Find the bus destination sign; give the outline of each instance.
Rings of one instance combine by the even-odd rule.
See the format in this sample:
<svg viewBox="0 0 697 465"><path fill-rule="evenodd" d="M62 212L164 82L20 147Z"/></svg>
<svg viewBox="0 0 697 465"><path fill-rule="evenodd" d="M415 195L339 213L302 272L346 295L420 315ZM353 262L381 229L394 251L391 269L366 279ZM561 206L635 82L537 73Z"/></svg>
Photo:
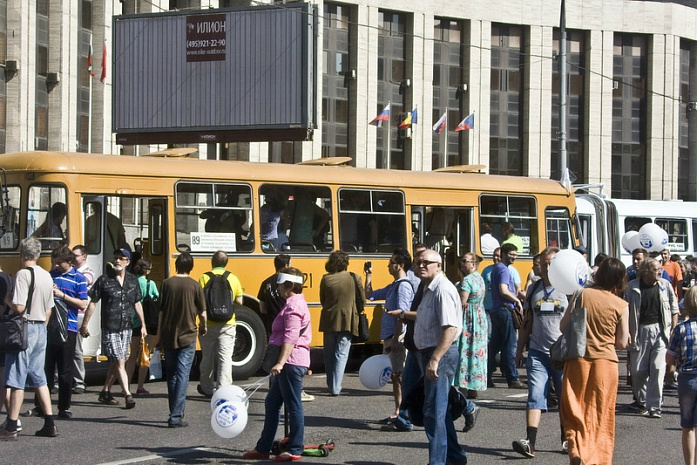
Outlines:
<svg viewBox="0 0 697 465"><path fill-rule="evenodd" d="M197 15L187 16L186 23L186 62L224 61L226 57L226 37L227 23L225 14L215 14L213 15Z"/></svg>

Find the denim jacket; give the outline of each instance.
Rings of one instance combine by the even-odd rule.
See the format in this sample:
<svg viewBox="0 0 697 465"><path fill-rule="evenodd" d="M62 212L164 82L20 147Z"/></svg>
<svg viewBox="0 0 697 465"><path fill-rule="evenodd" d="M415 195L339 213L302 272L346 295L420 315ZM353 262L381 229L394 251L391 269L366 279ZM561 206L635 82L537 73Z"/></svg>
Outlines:
<svg viewBox="0 0 697 465"><path fill-rule="evenodd" d="M629 319L630 343L627 350L635 352L639 350L638 337L640 309L641 309L641 298L640 279L638 278L630 281L624 296L629 305ZM658 282L662 311L660 315L662 324L663 335L667 346L672 326L672 315L679 313L677 299L672 289L670 282L661 278Z"/></svg>

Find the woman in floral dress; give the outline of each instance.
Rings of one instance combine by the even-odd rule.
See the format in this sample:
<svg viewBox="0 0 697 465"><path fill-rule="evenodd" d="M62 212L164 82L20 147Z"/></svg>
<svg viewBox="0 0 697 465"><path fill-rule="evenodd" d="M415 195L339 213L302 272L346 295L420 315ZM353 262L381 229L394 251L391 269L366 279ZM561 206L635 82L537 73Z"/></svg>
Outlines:
<svg viewBox="0 0 697 465"><path fill-rule="evenodd" d="M460 358L454 381L455 386L467 389L469 398L476 398L477 392L486 390L487 382L487 367L488 323L483 304L485 292L485 284L483 278L477 271L481 258L473 253L466 253L461 260L460 269L464 277L457 287L460 293L463 309L463 329L458 341Z"/></svg>

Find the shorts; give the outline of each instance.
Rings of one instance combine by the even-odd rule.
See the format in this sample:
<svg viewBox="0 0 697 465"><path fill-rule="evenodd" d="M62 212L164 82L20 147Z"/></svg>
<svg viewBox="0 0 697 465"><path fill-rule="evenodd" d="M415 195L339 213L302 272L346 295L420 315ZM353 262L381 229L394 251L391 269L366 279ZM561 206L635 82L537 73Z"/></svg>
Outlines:
<svg viewBox="0 0 697 465"><path fill-rule="evenodd" d="M47 385L44 366L47 340L47 331L44 322L28 323L28 347L25 351L5 354L5 364L3 384L7 387L24 390L27 388L38 388Z"/></svg>
<svg viewBox="0 0 697 465"><path fill-rule="evenodd" d="M562 371L555 369L551 363L549 354L530 348L526 362L528 391L527 409L536 410L547 411L547 396L549 392L549 384L551 380L554 383L557 393L561 393L562 387Z"/></svg>
<svg viewBox="0 0 697 465"><path fill-rule="evenodd" d="M680 372L678 375L678 397L680 409L680 426L683 428L693 428L697 427L697 372Z"/></svg>
<svg viewBox="0 0 697 465"><path fill-rule="evenodd" d="M383 353L388 354L390 359L393 373L400 373L403 371L405 364L407 351L404 345L404 341L405 333L403 332L398 337L396 350L392 350L391 347L393 336L383 341Z"/></svg>
<svg viewBox="0 0 697 465"><path fill-rule="evenodd" d="M130 349L132 330L128 329L126 330L112 332L103 330L102 337L102 344L105 350L105 354L108 358L110 362L127 359L129 355L129 347Z"/></svg>

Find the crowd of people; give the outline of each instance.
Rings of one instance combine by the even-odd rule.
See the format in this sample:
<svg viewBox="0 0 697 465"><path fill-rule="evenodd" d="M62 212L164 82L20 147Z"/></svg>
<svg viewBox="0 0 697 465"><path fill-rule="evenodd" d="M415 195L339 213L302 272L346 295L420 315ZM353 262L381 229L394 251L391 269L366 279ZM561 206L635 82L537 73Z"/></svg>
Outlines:
<svg viewBox="0 0 697 465"><path fill-rule="evenodd" d="M648 418L660 418L664 388L679 390L685 464L697 464L697 291L697 259L674 257L667 250L653 257L644 249L633 250L633 263L627 268L617 259L599 255L590 267L589 285L570 296L556 290L548 273L559 248L549 247L534 257L534 265L524 287L514 265L519 249L512 239L493 249L494 264L478 272L481 256L466 252L459 260L460 280L454 284L444 275L442 254L419 243L414 247L414 257L405 249L395 249L387 266L393 281L374 286L371 262L364 263L364 278L348 271L349 255L339 250L330 253L320 285L321 312L318 330L323 333L327 394L339 397L352 340L358 336L360 313L367 301L385 301L379 336L392 367L393 407L381 422L384 431L412 431L414 391L419 391L430 464L467 464L466 450L459 444L450 398L453 387L462 392L465 433L474 427L480 410L474 401L482 391L495 387L493 376L498 368L509 389L527 389L525 437L512 441L512 450L533 459L542 413L558 406L560 448L568 453L571 465L613 462L615 409L619 381L618 350L627 348L629 378L634 396L633 409ZM102 345L111 365L97 401L107 405L119 405L111 386L118 380L126 409L136 407L135 396L149 394L143 385L148 370L139 369L135 394L129 388L145 342L163 351L169 404L168 427L185 427L186 395L198 337L203 352L198 392L209 399L219 387L232 384L232 358L236 324L233 307L227 319L209 318L220 303L211 303L211 283L221 277L229 293L229 307L243 304L240 280L226 269L229 257L221 250L212 255L211 270L196 281L190 277L194 262L189 252L180 253L175 262L176 274L162 282L160 289L146 278L152 266L146 258L131 266L131 251L126 248L117 248L107 272L98 277L86 264L86 247L58 245L52 252L51 273L36 265L43 244L29 237L20 243L23 267L13 280L0 271L0 292L4 311L24 313L28 322L28 349L4 355L2 398L8 415L0 430L0 439L17 440L25 387L35 390L34 407L24 415L44 417L44 425L35 435L53 437L57 435L49 389L57 372L59 418L71 419L71 395L84 392L84 370L80 348L97 305L101 302ZM254 448L244 454L245 459L269 459L283 406L287 410L288 443L274 461L298 461L303 451L304 425L303 401L312 399L303 390L303 378L309 372L312 334L309 309L303 295L303 273L290 265L290 256L280 253L275 260L275 273L261 283L258 295L269 335L270 379L262 433ZM586 356L566 361L563 368L551 362L550 348L581 309L586 313ZM157 325L147 324L142 304L143 299L160 299ZM66 330L63 336L49 323L61 307L66 310ZM522 381L517 368L526 366L526 382Z"/></svg>

